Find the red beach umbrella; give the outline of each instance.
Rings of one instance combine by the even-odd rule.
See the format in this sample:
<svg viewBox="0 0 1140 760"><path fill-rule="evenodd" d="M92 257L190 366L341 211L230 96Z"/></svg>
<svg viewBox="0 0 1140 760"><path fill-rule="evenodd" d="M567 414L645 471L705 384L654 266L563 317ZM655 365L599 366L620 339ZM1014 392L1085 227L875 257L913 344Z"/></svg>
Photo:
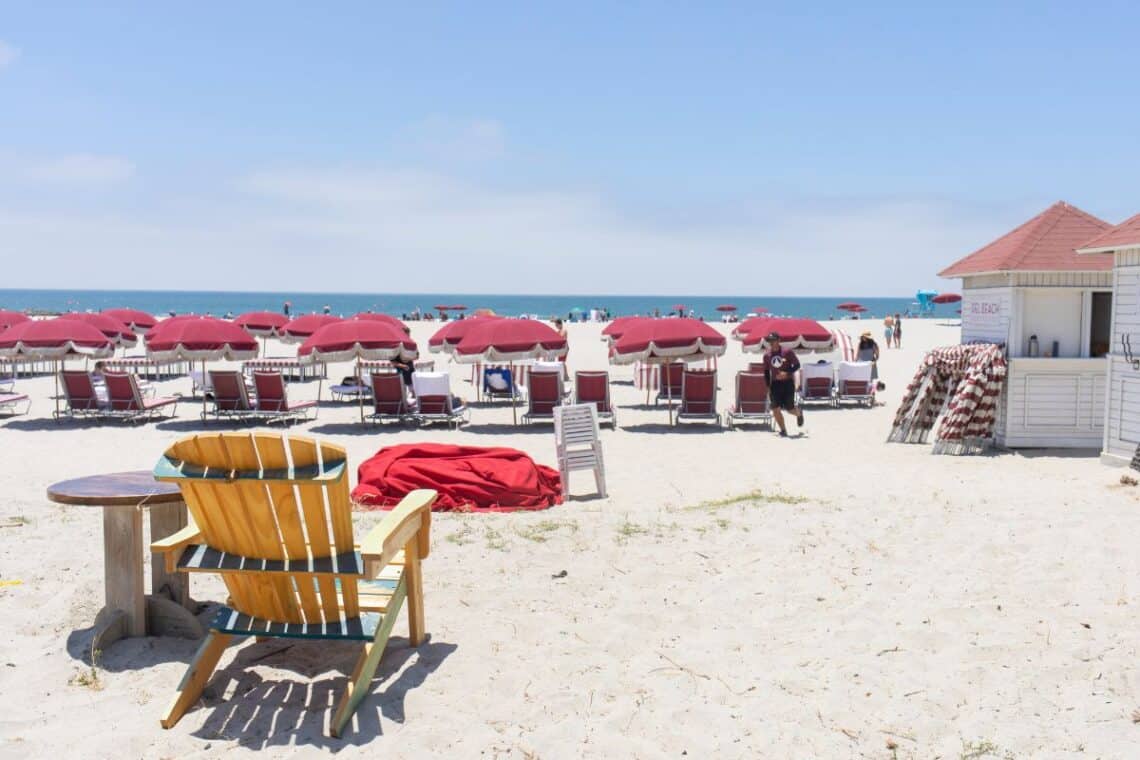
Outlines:
<svg viewBox="0 0 1140 760"><path fill-rule="evenodd" d="M771 312L767 307L761 306L757 306L752 309L751 312L757 314L767 314Z"/></svg>
<svg viewBox="0 0 1140 760"><path fill-rule="evenodd" d="M114 342L117 346L136 345L137 337L130 327L118 319L104 313L73 313L62 314L58 319L63 319L84 322L93 326Z"/></svg>
<svg viewBox="0 0 1140 760"><path fill-rule="evenodd" d="M149 342L152 337L161 329L167 328L171 325L184 321L202 319L206 317L195 314L183 314L165 318L158 321L156 325L148 329L144 334L144 341Z"/></svg>
<svg viewBox="0 0 1140 760"><path fill-rule="evenodd" d="M733 336L741 339L743 351L749 353L763 353L767 348L767 335L774 332L780 335L781 344L794 349L813 351L826 351L833 350L835 346L835 339L831 332L814 320L798 318L754 318L742 323L741 328L747 326L747 330L738 329Z"/></svg>
<svg viewBox="0 0 1140 760"><path fill-rule="evenodd" d="M102 359L114 354L114 343L98 328L81 320L55 318L44 320L30 320L13 325L0 334L0 356L46 359L61 359L69 355L78 354Z"/></svg>
<svg viewBox="0 0 1140 760"><path fill-rule="evenodd" d="M257 358L258 352L258 341L238 324L211 317L189 317L166 319L146 334L147 355L155 361L202 361L203 382L206 376L205 362L225 359L235 361ZM203 420L206 415L206 394L203 392Z"/></svg>
<svg viewBox="0 0 1140 760"><path fill-rule="evenodd" d="M315 362L357 361L357 376L361 374L359 368L359 360L391 360L414 361L418 355L417 346L401 327L382 320L366 319L351 319L328 324L320 328L304 341L298 350L298 358ZM361 421L364 419L363 395L358 393Z"/></svg>
<svg viewBox="0 0 1140 760"><path fill-rule="evenodd" d="M737 307L735 305L727 304L723 304L715 307L715 310L719 312L733 312L737 311Z"/></svg>
<svg viewBox="0 0 1140 760"><path fill-rule="evenodd" d="M854 311L865 310L861 304L854 302L845 302L835 306L839 310L850 311Z"/></svg>
<svg viewBox="0 0 1140 760"><path fill-rule="evenodd" d="M263 337L273 337L289 322L289 318L279 312L267 311L256 311L241 314L234 319L233 323L243 328L252 335Z"/></svg>
<svg viewBox="0 0 1140 760"><path fill-rule="evenodd" d="M398 327L383 321L359 319L351 319L328 324L320 328L304 341L298 351L298 356L307 358L312 361L329 362L349 361L354 359L377 360L397 359L411 361L419 356L415 342Z"/></svg>
<svg viewBox="0 0 1140 760"><path fill-rule="evenodd" d="M568 349L566 340L547 324L536 320L508 318L480 319L456 344L452 352L456 361L464 363L487 362L512 362L529 359L547 359L565 356ZM513 399L512 404L512 414L517 424L517 410ZM460 325L472 320L462 320Z"/></svg>
<svg viewBox="0 0 1140 760"><path fill-rule="evenodd" d="M279 331L281 338L287 342L302 342L313 334L321 327L343 321L340 317L327 314L308 314L293 319L286 323Z"/></svg>
<svg viewBox="0 0 1140 760"><path fill-rule="evenodd" d="M945 294L940 294L933 297L931 301L936 304L947 304L960 302L962 300L962 296L958 294L949 293Z"/></svg>
<svg viewBox="0 0 1140 760"><path fill-rule="evenodd" d="M139 310L130 308L114 308L102 310L102 314L107 315L122 322L132 329L136 333L144 333L158 323L157 318L149 313Z"/></svg>
<svg viewBox="0 0 1140 760"><path fill-rule="evenodd" d="M687 306L683 304L673 304L671 311L684 312Z"/></svg>
<svg viewBox="0 0 1140 760"><path fill-rule="evenodd" d="M11 326L25 322L30 321L30 317L21 312L6 310L0 310L0 331L5 330Z"/></svg>
<svg viewBox="0 0 1140 760"><path fill-rule="evenodd" d="M164 320L155 328L148 332L146 339L148 356L158 361L197 360L243 360L256 358L258 351L257 340L243 328L235 323L210 317L189 317Z"/></svg>
<svg viewBox="0 0 1140 760"><path fill-rule="evenodd" d="M508 318L478 320L455 345L454 352L456 360L462 362L510 362L528 359L540 359L553 356L560 357L567 353L567 341L548 325L540 321Z"/></svg>
<svg viewBox="0 0 1140 760"><path fill-rule="evenodd" d="M613 343L611 361L616 364L629 364L637 361L650 362L666 362L681 358L702 358L706 356L720 356L724 354L727 346L726 338L714 328L700 320L689 318L673 319L645 319L632 324Z"/></svg>
<svg viewBox="0 0 1140 760"><path fill-rule="evenodd" d="M361 320L378 322L388 324L402 331L407 329L405 323L393 316L384 313L368 312L363 312L355 314L348 320Z"/></svg>
<svg viewBox="0 0 1140 760"><path fill-rule="evenodd" d="M8 358L50 359L58 362L71 355L79 354L95 358L104 358L114 355L115 344L95 326L79 320L54 318L46 320L28 320L12 326L0 333L0 356ZM56 400L56 417L59 413L59 374L55 372Z"/></svg>
<svg viewBox="0 0 1140 760"><path fill-rule="evenodd" d="M442 352L453 353L455 346L472 330L485 321L503 319L500 317L488 315L486 316L476 316L465 319L449 322L434 333L429 339L429 351L436 353Z"/></svg>

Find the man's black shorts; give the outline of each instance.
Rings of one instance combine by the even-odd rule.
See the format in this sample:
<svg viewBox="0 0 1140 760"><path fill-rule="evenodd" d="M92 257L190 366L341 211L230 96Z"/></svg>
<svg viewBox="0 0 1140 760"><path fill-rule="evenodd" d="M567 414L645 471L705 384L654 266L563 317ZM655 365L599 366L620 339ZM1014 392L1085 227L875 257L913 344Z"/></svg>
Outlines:
<svg viewBox="0 0 1140 760"><path fill-rule="evenodd" d="M770 400L773 407L791 411L795 406L795 381L787 380L781 381L773 381L770 386Z"/></svg>

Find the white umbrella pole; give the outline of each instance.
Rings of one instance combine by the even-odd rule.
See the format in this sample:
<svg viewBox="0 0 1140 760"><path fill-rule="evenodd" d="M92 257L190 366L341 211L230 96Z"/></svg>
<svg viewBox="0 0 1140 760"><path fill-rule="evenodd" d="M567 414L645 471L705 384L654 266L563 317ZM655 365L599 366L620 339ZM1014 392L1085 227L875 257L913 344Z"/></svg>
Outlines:
<svg viewBox="0 0 1140 760"><path fill-rule="evenodd" d="M513 362L509 363L511 375L512 395L512 410L513 424L517 426L518 423L517 414L518 379L515 374Z"/></svg>
<svg viewBox="0 0 1140 760"><path fill-rule="evenodd" d="M58 421L60 415L59 408L59 392L60 366L61 362L58 360L55 364L54 382L55 388L55 416Z"/></svg>
<svg viewBox="0 0 1140 760"><path fill-rule="evenodd" d="M207 412L206 385L207 381L206 368L206 361L204 358L202 361L202 419L204 422L207 418Z"/></svg>
<svg viewBox="0 0 1140 760"><path fill-rule="evenodd" d="M360 420L362 424L364 421L363 386L364 380L361 372L360 359L358 356L356 362L356 376L360 384L357 389L358 402L360 413Z"/></svg>

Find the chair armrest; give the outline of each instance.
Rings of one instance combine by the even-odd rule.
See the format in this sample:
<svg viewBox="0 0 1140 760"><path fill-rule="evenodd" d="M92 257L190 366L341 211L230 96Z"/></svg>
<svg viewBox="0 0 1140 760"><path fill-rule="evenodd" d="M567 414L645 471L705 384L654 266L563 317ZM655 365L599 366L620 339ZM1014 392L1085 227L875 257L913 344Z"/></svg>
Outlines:
<svg viewBox="0 0 1140 760"><path fill-rule="evenodd" d="M202 541L201 532L197 526L187 526L164 538L152 542L150 546L152 553L161 553L165 555L164 559L167 573L176 571L177 561L183 549L187 546Z"/></svg>
<svg viewBox="0 0 1140 760"><path fill-rule="evenodd" d="M419 558L425 558L429 553L431 508L438 495L435 490L421 489L409 493L378 525L373 528L360 544L360 553L365 565L365 577L372 578L402 550L413 538L417 539L416 551Z"/></svg>

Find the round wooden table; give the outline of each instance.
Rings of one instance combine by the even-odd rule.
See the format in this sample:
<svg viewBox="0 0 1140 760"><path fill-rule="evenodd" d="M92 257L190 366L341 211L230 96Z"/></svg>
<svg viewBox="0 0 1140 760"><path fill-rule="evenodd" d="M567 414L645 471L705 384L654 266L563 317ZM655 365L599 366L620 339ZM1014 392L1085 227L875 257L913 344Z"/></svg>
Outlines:
<svg viewBox="0 0 1140 760"><path fill-rule="evenodd" d="M155 481L151 471L136 471L91 476L58 482L47 489L47 499L60 504L99 507L103 509L105 604L96 619L92 651L104 650L117 639L130 636L169 635L196 638L204 636L204 630L192 611L198 606L190 599L188 577L182 573L168 573L162 556L152 556L151 596L144 593L144 546L141 510L149 508L151 541L164 538L187 526L187 509L177 485Z"/></svg>

